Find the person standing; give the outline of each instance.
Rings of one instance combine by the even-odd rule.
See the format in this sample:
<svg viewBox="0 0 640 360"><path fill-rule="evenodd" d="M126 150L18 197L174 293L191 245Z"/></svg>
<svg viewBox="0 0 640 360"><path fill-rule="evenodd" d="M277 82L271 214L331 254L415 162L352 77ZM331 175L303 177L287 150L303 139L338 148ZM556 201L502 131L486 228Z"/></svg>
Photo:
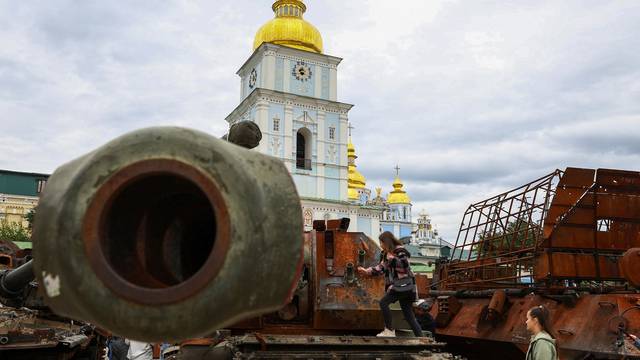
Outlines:
<svg viewBox="0 0 640 360"><path fill-rule="evenodd" d="M373 276L384 275L385 281L385 295L379 302L381 310L383 314L385 329L376 336L383 337L395 337L395 332L392 322L392 315L389 307L390 303L399 302L406 321L411 327L415 336L422 337L422 330L420 326L417 322L412 307L412 303L417 299L416 292L415 279L410 268L409 259L410 255L408 251L403 247L401 243L391 232L387 231L382 233L379 237L380 244L383 250L380 263L376 266L367 268L359 267L357 269L360 274Z"/></svg>
<svg viewBox="0 0 640 360"><path fill-rule="evenodd" d="M532 333L531 341L526 356L526 360L558 360L556 341L552 334L550 323L550 318L548 309L541 305L531 308L526 315L526 329Z"/></svg>

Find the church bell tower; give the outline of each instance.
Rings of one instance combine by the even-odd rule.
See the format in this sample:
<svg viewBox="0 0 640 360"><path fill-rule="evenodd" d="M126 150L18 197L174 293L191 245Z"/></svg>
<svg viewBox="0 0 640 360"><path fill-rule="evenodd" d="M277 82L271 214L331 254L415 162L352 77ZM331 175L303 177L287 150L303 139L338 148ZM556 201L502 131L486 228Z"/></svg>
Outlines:
<svg viewBox="0 0 640 360"><path fill-rule="evenodd" d="M353 105L337 102L337 69L342 59L324 54L322 35L314 26L303 18L307 8L302 0L278 0L273 3L274 18L263 25L256 34L253 46L254 51L237 73L241 81L240 103L226 119L230 125L243 120L253 121L260 127L263 137L257 151L280 158L291 172L301 198L348 202L348 114Z"/></svg>

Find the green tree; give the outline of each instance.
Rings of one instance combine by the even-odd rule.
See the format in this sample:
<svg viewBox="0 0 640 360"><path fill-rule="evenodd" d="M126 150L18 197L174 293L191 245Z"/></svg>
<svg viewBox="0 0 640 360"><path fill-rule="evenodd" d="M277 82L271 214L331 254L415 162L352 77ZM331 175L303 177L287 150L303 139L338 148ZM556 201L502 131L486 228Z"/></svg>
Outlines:
<svg viewBox="0 0 640 360"><path fill-rule="evenodd" d="M5 240L10 240L16 242L26 242L31 241L29 231L20 224L3 220L0 224L0 239Z"/></svg>
<svg viewBox="0 0 640 360"><path fill-rule="evenodd" d="M541 229L539 225L535 223L530 223L525 220L520 219L510 222L502 229L487 230L479 234L477 247L480 257L495 256L506 254L510 252L533 247L541 234Z"/></svg>
<svg viewBox="0 0 640 360"><path fill-rule="evenodd" d="M32 231L33 227L33 222L35 217L36 211L35 207L34 209L33 207L28 213L24 215L24 217L28 222L28 230L31 231Z"/></svg>

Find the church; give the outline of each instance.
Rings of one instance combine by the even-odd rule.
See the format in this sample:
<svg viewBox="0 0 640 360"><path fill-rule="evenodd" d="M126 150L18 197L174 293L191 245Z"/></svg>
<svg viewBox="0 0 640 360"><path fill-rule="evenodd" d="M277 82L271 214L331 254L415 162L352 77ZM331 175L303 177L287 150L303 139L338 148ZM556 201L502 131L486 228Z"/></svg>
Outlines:
<svg viewBox="0 0 640 360"><path fill-rule="evenodd" d="M312 220L350 218L349 231L362 232L375 239L383 231L391 231L399 238L415 235L418 225L411 222L411 203L397 172L392 191L387 199L381 197L381 189L377 189L377 198L372 198L364 177L357 169L355 148L352 142L349 113L354 105L338 101L338 68L342 59L324 53L322 36L317 29L302 17L307 9L302 0L277 0L272 6L275 16L258 30L253 45L253 52L237 73L240 78L240 104L225 118L230 126L240 121L254 121L259 127L264 135L256 151L280 158L289 170L295 182L302 204L305 230L311 229Z"/></svg>

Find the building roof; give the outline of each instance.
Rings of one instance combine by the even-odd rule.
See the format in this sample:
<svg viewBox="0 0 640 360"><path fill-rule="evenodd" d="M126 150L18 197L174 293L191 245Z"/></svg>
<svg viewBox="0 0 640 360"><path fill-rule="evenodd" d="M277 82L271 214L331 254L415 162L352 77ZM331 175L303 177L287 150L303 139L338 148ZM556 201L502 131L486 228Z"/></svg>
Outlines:
<svg viewBox="0 0 640 360"><path fill-rule="evenodd" d="M409 244L404 245L404 247L408 250L412 257L417 257L421 256L420 252L420 248L418 246Z"/></svg>
<svg viewBox="0 0 640 360"><path fill-rule="evenodd" d="M433 265L429 265L416 263L412 263L411 266L411 270L415 273L432 273L434 270L435 266Z"/></svg>
<svg viewBox="0 0 640 360"><path fill-rule="evenodd" d="M21 172L6 170L0 170L0 193L12 195L31 196L38 196L38 181L48 179L50 175L46 174L36 173Z"/></svg>
<svg viewBox="0 0 640 360"><path fill-rule="evenodd" d="M32 249L33 243L29 241L28 242L24 242L14 241L13 242L18 248L22 250L27 249Z"/></svg>
<svg viewBox="0 0 640 360"><path fill-rule="evenodd" d="M448 247L453 250L450 259L453 260L459 259L460 260L474 259L476 255L475 253L469 250L462 249L458 248L456 250L455 245L454 245L446 241L441 239L441 246L446 247Z"/></svg>

